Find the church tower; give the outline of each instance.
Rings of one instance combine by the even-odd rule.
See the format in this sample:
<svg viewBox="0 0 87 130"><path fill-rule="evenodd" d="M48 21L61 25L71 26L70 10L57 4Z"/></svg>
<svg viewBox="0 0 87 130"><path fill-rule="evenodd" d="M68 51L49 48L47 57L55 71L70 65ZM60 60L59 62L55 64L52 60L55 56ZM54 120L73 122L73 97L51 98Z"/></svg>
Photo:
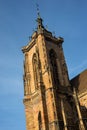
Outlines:
<svg viewBox="0 0 87 130"><path fill-rule="evenodd" d="M25 106L26 122L26 129L29 130L85 130L83 123L82 118L79 117L79 113L81 117L81 115L78 101L76 98L76 94L72 92L72 88L71 88L69 80L67 67L66 62L64 56L62 45L64 41L65 40L61 37L57 37L59 38L54 37L51 32L46 29L43 25L43 21L39 14L37 20L38 27L37 25L37 29L33 34L30 41L27 45L22 48L22 50L24 54L24 74L23 78L24 82L24 99L23 101ZM78 121L81 119L82 122Z"/></svg>

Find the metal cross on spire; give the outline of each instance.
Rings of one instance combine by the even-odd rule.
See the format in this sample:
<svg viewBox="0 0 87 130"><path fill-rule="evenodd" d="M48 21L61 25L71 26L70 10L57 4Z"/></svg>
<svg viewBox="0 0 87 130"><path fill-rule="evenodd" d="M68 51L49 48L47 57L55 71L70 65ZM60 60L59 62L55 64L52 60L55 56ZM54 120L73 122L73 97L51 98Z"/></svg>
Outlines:
<svg viewBox="0 0 87 130"><path fill-rule="evenodd" d="M36 3L37 11L38 18L40 18L40 15L39 4Z"/></svg>
<svg viewBox="0 0 87 130"><path fill-rule="evenodd" d="M44 27L42 21L43 23L43 20L40 16L39 6L40 5L36 4L37 10L37 14L38 16L36 22L37 20L38 25L37 30L38 28L38 33L44 32L43 31Z"/></svg>

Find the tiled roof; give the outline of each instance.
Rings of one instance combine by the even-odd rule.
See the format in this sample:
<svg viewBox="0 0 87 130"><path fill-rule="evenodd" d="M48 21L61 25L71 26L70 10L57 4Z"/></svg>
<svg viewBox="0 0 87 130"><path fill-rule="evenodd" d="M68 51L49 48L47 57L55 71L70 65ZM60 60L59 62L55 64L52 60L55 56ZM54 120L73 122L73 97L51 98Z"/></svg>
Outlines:
<svg viewBox="0 0 87 130"><path fill-rule="evenodd" d="M72 79L71 80L70 82L72 87L76 87L78 91L79 95L80 94L86 91L87 91L87 69L85 70L78 75Z"/></svg>

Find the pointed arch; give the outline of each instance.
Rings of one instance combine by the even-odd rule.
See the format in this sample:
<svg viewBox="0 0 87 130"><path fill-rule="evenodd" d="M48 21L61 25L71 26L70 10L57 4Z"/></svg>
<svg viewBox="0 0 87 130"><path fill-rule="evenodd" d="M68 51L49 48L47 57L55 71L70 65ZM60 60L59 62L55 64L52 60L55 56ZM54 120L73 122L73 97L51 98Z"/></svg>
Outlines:
<svg viewBox="0 0 87 130"><path fill-rule="evenodd" d="M57 56L54 50L52 48L49 52L50 61L52 70L52 74L53 82L54 86L57 87L59 83L58 73L57 60Z"/></svg>
<svg viewBox="0 0 87 130"><path fill-rule="evenodd" d="M38 65L38 59L36 53L35 54L34 52L32 61L33 65L33 69L34 77L35 87L37 90L38 84L38 78L39 74Z"/></svg>

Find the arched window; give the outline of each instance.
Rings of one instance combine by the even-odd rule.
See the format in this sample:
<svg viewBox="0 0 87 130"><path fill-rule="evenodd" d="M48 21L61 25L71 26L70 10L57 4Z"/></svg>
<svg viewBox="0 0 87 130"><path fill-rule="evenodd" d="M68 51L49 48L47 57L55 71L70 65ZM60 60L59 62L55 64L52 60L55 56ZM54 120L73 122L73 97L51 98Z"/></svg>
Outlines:
<svg viewBox="0 0 87 130"><path fill-rule="evenodd" d="M49 53L50 60L52 71L52 75L53 79L54 87L57 87L59 83L58 74L57 61L56 62L57 57L55 52L52 48Z"/></svg>
<svg viewBox="0 0 87 130"><path fill-rule="evenodd" d="M42 122L41 115L41 111L39 111L38 118L38 124L39 130L41 130L42 126Z"/></svg>
<svg viewBox="0 0 87 130"><path fill-rule="evenodd" d="M36 54L34 54L33 57L33 67L34 75L35 87L36 89L38 86L38 78L39 74L38 67L38 62Z"/></svg>

